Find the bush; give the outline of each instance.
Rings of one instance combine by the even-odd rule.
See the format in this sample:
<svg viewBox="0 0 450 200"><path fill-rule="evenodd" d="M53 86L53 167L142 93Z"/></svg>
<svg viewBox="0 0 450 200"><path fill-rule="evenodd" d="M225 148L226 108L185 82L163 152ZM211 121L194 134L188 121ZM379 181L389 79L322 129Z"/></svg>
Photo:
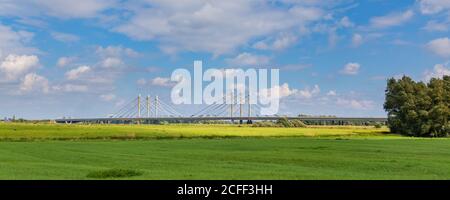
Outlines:
<svg viewBox="0 0 450 200"><path fill-rule="evenodd" d="M298 120L291 120L291 121L286 118L282 118L278 120L276 121L278 122L267 121L263 121L257 122L252 125L254 127L283 127L287 128L300 127L306 127L306 126L302 121Z"/></svg>
<svg viewBox="0 0 450 200"><path fill-rule="evenodd" d="M301 121L296 119L297 120L292 120L291 123L293 126L293 127L297 127L300 128L301 127L302 128L307 127L306 124Z"/></svg>
<svg viewBox="0 0 450 200"><path fill-rule="evenodd" d="M162 125L168 125L170 123L167 121L160 121L159 124Z"/></svg>
<svg viewBox="0 0 450 200"><path fill-rule="evenodd" d="M283 127L293 127L293 124L286 118L281 118L277 120L277 124L278 124Z"/></svg>

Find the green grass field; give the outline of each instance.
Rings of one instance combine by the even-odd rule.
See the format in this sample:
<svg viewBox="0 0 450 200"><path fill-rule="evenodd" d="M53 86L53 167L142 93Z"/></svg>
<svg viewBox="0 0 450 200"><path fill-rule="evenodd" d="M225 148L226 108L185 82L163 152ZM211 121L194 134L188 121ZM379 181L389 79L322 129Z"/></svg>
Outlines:
<svg viewBox="0 0 450 200"><path fill-rule="evenodd" d="M85 179L98 178L106 174L115 174L117 169L134 176L115 179L450 179L450 139L417 139L388 134L386 128L380 129L364 127L321 127L299 128L260 128L223 125L218 126L208 125L155 125L151 126L127 125L64 125L0 124L0 179Z"/></svg>

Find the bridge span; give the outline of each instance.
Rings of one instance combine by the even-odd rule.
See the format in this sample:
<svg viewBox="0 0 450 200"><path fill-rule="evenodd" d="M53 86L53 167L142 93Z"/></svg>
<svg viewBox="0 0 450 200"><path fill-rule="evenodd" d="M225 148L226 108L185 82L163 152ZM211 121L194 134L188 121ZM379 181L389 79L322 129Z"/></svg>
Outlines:
<svg viewBox="0 0 450 200"><path fill-rule="evenodd" d="M304 122L330 122L327 124L346 124L343 122L369 122L386 123L388 118L352 117L333 117L295 116L297 117L290 116L274 115L270 116L266 115L260 115L261 111L261 107L257 104L250 104L247 97L242 96L237 97L231 94L231 103L215 104L207 105L197 112L191 115L184 115L180 113L167 101L161 100L157 95L153 98L147 96L144 101L141 95L127 103L115 113L106 118L66 118L54 120L58 123L102 123L125 124L153 124L165 121L169 122L186 123L190 123L204 121L226 121L242 123L246 122L250 124L254 121L275 121L284 118L291 120L300 120Z"/></svg>
<svg viewBox="0 0 450 200"><path fill-rule="evenodd" d="M347 121L358 122L373 122L386 123L388 118L355 117L301 117L279 116L266 116L244 117L228 117L224 116L214 117L197 117L162 117L140 118L90 118L68 119L60 119L54 120L58 123L116 123L120 124L125 123L141 123L143 124L148 123L152 123L165 121L170 122L182 122L189 123L205 121L229 121L234 122L271 121L275 121L280 119L285 118L289 120L298 120L306 122L308 121L331 122Z"/></svg>

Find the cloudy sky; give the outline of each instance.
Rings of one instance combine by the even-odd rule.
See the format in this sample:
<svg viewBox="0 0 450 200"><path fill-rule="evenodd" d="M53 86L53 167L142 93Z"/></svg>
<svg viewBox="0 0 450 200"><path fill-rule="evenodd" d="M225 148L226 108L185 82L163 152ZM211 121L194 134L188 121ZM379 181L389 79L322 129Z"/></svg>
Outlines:
<svg viewBox="0 0 450 200"><path fill-rule="evenodd" d="M0 117L16 115L24 118L101 117L108 115L138 94L160 95L162 99L169 100L170 90L173 85L168 79L175 68L192 69L194 60L203 60L204 68L255 67L280 68L280 89L283 95L280 114L329 114L341 116L386 116L382 108L386 78L408 75L417 80L424 80L450 73L450 0L323 0L229 0L225 1L213 0L138 0L134 1L118 0L0 0ZM187 114L193 111L180 107L180 111Z"/></svg>

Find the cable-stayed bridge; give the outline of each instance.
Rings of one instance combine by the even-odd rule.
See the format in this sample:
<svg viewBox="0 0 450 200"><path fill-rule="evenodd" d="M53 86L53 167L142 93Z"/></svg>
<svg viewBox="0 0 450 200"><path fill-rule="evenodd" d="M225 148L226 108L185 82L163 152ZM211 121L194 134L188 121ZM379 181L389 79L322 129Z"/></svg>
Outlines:
<svg viewBox="0 0 450 200"><path fill-rule="evenodd" d="M130 124L134 123L141 124L149 124L158 123L162 121L184 123L188 123L202 121L227 121L250 124L254 121L261 121L265 120L272 121L282 118L286 118L291 120L296 119L304 121L315 121L332 122L337 124L341 121L351 121L380 122L384 123L388 120L385 118L376 118L364 117L360 118L350 117L330 117L294 116L266 115L260 115L261 111L261 106L257 104L251 104L248 96L236 95L230 94L230 101L226 101L226 97L224 97L224 103L220 104L215 103L205 106L193 114L188 115L178 112L172 104L168 101L161 100L158 95L153 97L149 96L142 97L141 95L124 104L122 107L108 117L102 118L65 118L56 120L57 123L107 123Z"/></svg>

